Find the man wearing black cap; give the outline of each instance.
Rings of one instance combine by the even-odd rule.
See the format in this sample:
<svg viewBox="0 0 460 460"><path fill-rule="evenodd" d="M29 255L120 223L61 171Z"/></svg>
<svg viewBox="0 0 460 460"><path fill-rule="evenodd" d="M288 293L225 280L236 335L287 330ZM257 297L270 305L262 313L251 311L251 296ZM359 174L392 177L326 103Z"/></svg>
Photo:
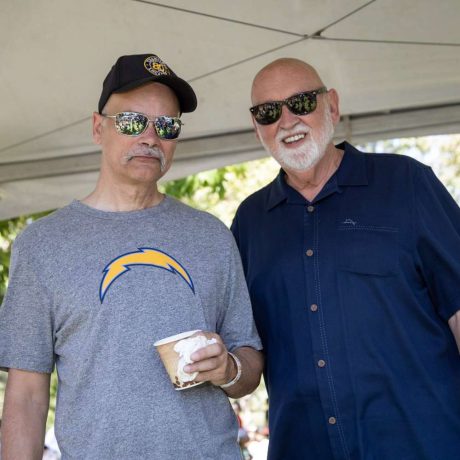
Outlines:
<svg viewBox="0 0 460 460"><path fill-rule="evenodd" d="M259 339L255 329L238 253L230 232L216 219L205 213L194 210L158 192L157 181L169 170L181 127L180 114L194 111L198 102L192 88L156 56L147 54L120 57L105 79L97 113L93 114L93 139L102 149L100 175L94 191L83 200L74 202L30 226L16 239L12 257L9 287L0 314L0 368L9 370L4 412L3 459L41 459L49 395L49 376L56 364L59 380L56 414L56 435L63 459L240 459L237 441L238 426L227 396L239 397L255 389L260 379L262 364ZM210 343L189 356L189 364L179 370L182 380L174 388L154 346L155 341L190 330L201 330Z"/></svg>

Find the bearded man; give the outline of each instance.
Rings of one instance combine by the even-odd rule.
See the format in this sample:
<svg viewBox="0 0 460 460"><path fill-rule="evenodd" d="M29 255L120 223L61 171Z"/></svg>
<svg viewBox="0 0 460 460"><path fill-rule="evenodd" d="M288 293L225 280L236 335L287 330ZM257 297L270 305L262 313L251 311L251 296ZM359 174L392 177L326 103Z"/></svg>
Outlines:
<svg viewBox="0 0 460 460"><path fill-rule="evenodd" d="M460 452L460 362L457 345L460 341L460 209L429 167L403 155L363 153L345 142L336 146L332 143L334 128L340 120L337 90L327 89L314 67L295 59L279 59L267 65L255 77L252 88L252 117L257 136L282 169L274 181L245 200L238 210L232 228L240 249L256 322L266 357L264 375L269 395L270 460L340 459L385 460L455 460Z"/></svg>

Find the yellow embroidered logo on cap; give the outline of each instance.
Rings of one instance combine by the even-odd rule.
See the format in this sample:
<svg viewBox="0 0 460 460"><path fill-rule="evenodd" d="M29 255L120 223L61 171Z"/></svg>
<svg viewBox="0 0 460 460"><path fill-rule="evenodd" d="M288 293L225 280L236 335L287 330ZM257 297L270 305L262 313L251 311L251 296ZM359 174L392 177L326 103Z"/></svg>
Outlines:
<svg viewBox="0 0 460 460"><path fill-rule="evenodd" d="M169 68L158 56L153 55L148 57L144 60L144 66L147 71L156 76L166 75L170 75L171 71Z"/></svg>

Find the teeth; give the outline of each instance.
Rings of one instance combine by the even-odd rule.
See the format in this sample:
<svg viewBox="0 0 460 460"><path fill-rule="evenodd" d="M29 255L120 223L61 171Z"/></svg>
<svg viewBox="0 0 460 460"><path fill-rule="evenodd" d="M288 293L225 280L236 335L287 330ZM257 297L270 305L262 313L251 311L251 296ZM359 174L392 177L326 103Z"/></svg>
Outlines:
<svg viewBox="0 0 460 460"><path fill-rule="evenodd" d="M284 143L290 143L295 142L299 140L304 138L305 136L305 134L298 134L291 136L284 139Z"/></svg>

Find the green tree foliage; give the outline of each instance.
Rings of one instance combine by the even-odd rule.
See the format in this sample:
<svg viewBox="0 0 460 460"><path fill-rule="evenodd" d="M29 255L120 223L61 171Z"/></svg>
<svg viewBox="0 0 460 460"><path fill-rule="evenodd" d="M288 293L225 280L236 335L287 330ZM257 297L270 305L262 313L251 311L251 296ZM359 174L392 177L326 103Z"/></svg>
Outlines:
<svg viewBox="0 0 460 460"><path fill-rule="evenodd" d="M192 200L197 190L206 188L211 195L214 195L222 200L225 196L227 177L229 172L233 172L244 178L246 169L244 166L238 165L240 166L233 166L220 168L212 171L197 174L173 181L167 182L164 187L164 192L171 196L174 196L182 200Z"/></svg>
<svg viewBox="0 0 460 460"><path fill-rule="evenodd" d="M0 303L2 302L7 286L10 261L11 249L14 240L19 233L31 222L49 213L51 211L45 211L47 212L37 213L32 215L19 217L4 221L0 221Z"/></svg>
<svg viewBox="0 0 460 460"><path fill-rule="evenodd" d="M455 199L460 203L460 135L450 136L449 142L440 146L439 149L439 156L441 159L439 168L437 168L437 172L441 179Z"/></svg>
<svg viewBox="0 0 460 460"><path fill-rule="evenodd" d="M165 183L162 187L162 191L179 199L183 202L195 208L212 213L229 226L239 203L250 194L265 185L274 178L280 167L270 158L248 162L243 164L225 167L201 173L181 179Z"/></svg>
<svg viewBox="0 0 460 460"><path fill-rule="evenodd" d="M244 164L224 167L210 171L200 173L176 180L165 183L162 189L163 192L180 200L196 208L203 210L211 211L218 202L227 198L228 192L232 192L232 184L235 179L243 180L246 178L247 166Z"/></svg>
<svg viewBox="0 0 460 460"><path fill-rule="evenodd" d="M53 424L54 426L55 417L56 401L57 395L58 379L56 370L55 369L51 375L50 384L50 401L47 419L46 425L46 429L49 429Z"/></svg>

